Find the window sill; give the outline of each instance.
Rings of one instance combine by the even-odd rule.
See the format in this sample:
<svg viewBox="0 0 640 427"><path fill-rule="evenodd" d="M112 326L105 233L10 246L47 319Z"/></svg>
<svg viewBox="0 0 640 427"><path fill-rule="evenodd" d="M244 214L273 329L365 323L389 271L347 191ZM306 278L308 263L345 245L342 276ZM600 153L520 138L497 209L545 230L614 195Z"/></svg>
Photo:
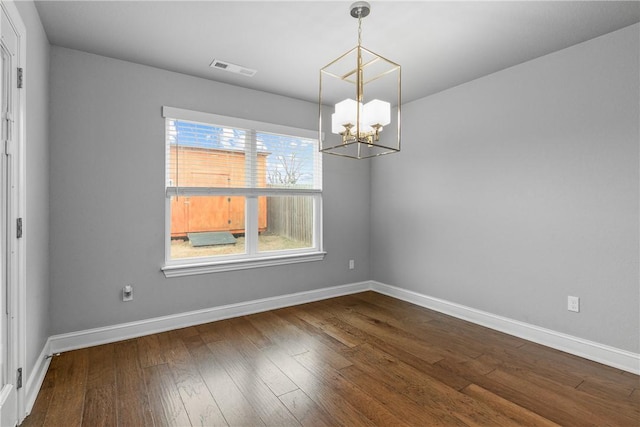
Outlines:
<svg viewBox="0 0 640 427"><path fill-rule="evenodd" d="M302 254L273 256L249 259L217 261L211 261L195 263L182 264L169 264L162 267L162 270L166 278L230 271L281 265L296 263L319 261L323 260L327 252L314 252Z"/></svg>

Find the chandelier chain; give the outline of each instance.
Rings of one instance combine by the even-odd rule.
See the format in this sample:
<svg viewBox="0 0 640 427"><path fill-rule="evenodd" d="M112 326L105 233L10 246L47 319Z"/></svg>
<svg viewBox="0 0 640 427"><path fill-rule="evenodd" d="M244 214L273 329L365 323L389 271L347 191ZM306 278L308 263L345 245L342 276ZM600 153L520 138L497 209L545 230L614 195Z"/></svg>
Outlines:
<svg viewBox="0 0 640 427"><path fill-rule="evenodd" d="M359 47L361 45L362 33L362 27L361 22L362 24L362 18L360 14L358 16L358 43Z"/></svg>

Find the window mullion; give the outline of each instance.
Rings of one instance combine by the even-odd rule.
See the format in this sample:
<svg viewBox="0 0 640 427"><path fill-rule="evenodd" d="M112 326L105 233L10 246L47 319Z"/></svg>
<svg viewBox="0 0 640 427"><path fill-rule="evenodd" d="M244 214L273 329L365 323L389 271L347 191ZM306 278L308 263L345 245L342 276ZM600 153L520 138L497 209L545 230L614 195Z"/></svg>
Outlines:
<svg viewBox="0 0 640 427"><path fill-rule="evenodd" d="M248 196L246 199L246 212L245 235L245 248L248 255L255 255L258 251L258 198L255 196Z"/></svg>
<svg viewBox="0 0 640 427"><path fill-rule="evenodd" d="M258 251L258 200L256 196L246 196L246 203L245 244L245 248L248 255L255 255ZM246 186L254 190L257 186L257 138L255 130L250 130L246 132L247 138L245 142L245 172Z"/></svg>

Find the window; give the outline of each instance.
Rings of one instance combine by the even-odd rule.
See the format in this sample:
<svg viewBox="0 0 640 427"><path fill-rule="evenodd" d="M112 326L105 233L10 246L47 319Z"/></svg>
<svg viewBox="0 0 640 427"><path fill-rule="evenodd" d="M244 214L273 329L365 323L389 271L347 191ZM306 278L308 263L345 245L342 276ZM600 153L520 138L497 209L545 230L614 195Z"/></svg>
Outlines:
<svg viewBox="0 0 640 427"><path fill-rule="evenodd" d="M299 262L321 260L323 256L321 237L322 187L322 159L318 149L317 132L163 106L165 122L166 156L166 258L163 270L167 277Z"/></svg>

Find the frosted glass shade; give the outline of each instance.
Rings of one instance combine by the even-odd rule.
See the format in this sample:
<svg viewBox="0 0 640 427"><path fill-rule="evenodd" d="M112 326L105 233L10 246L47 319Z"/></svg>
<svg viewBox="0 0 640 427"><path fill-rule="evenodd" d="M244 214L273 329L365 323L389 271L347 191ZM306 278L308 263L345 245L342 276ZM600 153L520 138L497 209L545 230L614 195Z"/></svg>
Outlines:
<svg viewBox="0 0 640 427"><path fill-rule="evenodd" d="M376 99L365 104L364 109L364 118L363 122L369 126L377 125L384 126L388 125L391 121L390 116L390 109L391 111L390 103Z"/></svg>
<svg viewBox="0 0 640 427"><path fill-rule="evenodd" d="M359 103L352 99L345 99L335 105L335 113L331 114L332 124L332 133L337 134L341 134L346 130L345 125L350 125L355 128L357 120L357 109L360 108L360 121L358 129L361 132L371 132L374 125L385 126L391 122L390 115L390 103L376 99L369 102L363 106Z"/></svg>
<svg viewBox="0 0 640 427"><path fill-rule="evenodd" d="M340 134L345 131L344 122L343 124L337 116L336 118L336 113L331 114L332 132L334 134Z"/></svg>
<svg viewBox="0 0 640 427"><path fill-rule="evenodd" d="M345 99L335 105L335 117L338 123L342 125L349 124L355 126L357 118L357 112L358 104L355 100L351 99Z"/></svg>

